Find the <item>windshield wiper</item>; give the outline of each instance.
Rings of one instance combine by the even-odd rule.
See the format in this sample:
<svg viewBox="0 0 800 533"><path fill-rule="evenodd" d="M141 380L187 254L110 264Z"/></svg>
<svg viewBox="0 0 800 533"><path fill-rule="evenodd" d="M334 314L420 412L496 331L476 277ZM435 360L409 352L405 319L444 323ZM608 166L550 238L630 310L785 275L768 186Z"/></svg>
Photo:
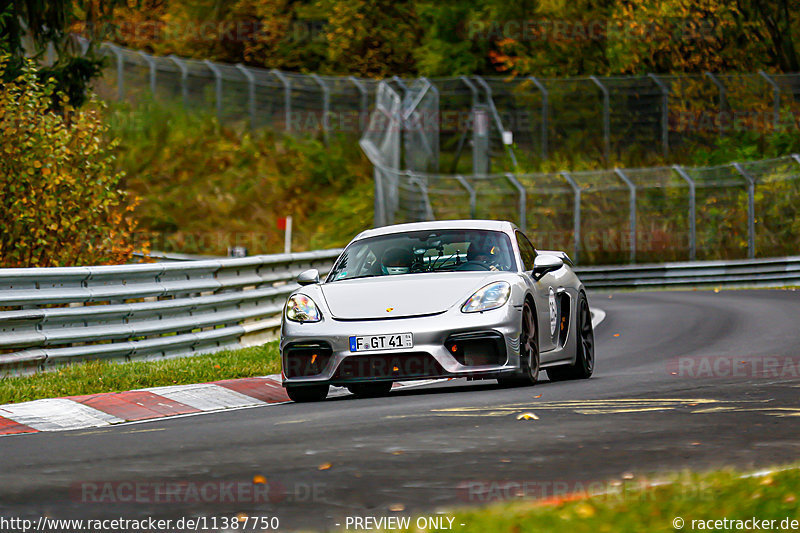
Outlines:
<svg viewBox="0 0 800 533"><path fill-rule="evenodd" d="M350 277L346 277L338 279L333 279L331 282L346 280L350 280L366 278L383 276L383 274L367 274L358 276Z"/></svg>

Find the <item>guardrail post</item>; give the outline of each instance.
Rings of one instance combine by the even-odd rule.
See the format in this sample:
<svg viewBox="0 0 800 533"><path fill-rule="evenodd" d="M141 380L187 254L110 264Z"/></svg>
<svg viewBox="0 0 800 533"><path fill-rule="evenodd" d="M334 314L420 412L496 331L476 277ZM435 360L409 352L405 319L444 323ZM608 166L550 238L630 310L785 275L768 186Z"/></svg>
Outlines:
<svg viewBox="0 0 800 533"><path fill-rule="evenodd" d="M541 123L541 154L542 159L547 159L548 155L548 122L549 100L549 92L544 85L534 75L527 78L534 83L542 95L542 101L541 114L542 118Z"/></svg>
<svg viewBox="0 0 800 533"><path fill-rule="evenodd" d="M125 97L124 78L124 58L118 46L111 43L104 43L114 55L116 59L118 94L118 99L123 101Z"/></svg>
<svg viewBox="0 0 800 533"><path fill-rule="evenodd" d="M142 51L139 51L139 55L143 58L148 65L149 71L149 83L151 92L154 98L156 93L156 67L155 62L151 56Z"/></svg>
<svg viewBox="0 0 800 533"><path fill-rule="evenodd" d="M748 258L755 258L755 223L754 200L755 179L738 163L734 161L733 166L748 182Z"/></svg>
<svg viewBox="0 0 800 533"><path fill-rule="evenodd" d="M252 73L242 64L237 64L236 67L248 81L248 111L251 129L255 129L256 123L256 100L255 79Z"/></svg>
<svg viewBox="0 0 800 533"><path fill-rule="evenodd" d="M222 121L222 104L223 82L222 74L218 67L212 62L206 59L203 62L215 77L215 96L216 112L218 120Z"/></svg>
<svg viewBox="0 0 800 533"><path fill-rule="evenodd" d="M669 89L657 75L650 73L648 75L662 92L662 114L661 118L662 136L662 149L664 157L668 157L669 149Z"/></svg>
<svg viewBox="0 0 800 533"><path fill-rule="evenodd" d="M568 172L563 171L559 174L566 180L573 190L574 196L573 226L574 228L574 260L577 265L579 258L581 235L581 188Z"/></svg>
<svg viewBox="0 0 800 533"><path fill-rule="evenodd" d="M690 242L690 260L692 261L696 260L696 184L680 165L673 165L673 170L683 179L688 183L690 189L689 208L689 220Z"/></svg>
<svg viewBox="0 0 800 533"><path fill-rule="evenodd" d="M630 216L630 222L629 220L631 245L630 252L630 262L634 263L636 259L636 252L637 244L636 240L637 236L636 225L636 189L635 185L625 174L622 169L616 168L614 170L618 177L622 179L629 188L630 192L629 208Z"/></svg>
<svg viewBox="0 0 800 533"><path fill-rule="evenodd" d="M610 161L610 95L607 87L603 84L600 81L597 77L592 75L590 78L601 91L603 95L603 124L604 146L604 154L606 161Z"/></svg>
<svg viewBox="0 0 800 533"><path fill-rule="evenodd" d="M291 82L283 73L276 69L272 69L270 72L278 78L284 87L284 101L285 123L285 130L290 133L291 130L291 118L292 114L291 95Z"/></svg>
<svg viewBox="0 0 800 533"><path fill-rule="evenodd" d="M526 216L526 193L525 189L512 173L506 173L505 176L517 190L519 195L518 200L518 204L520 224L519 225L521 230L525 232L527 223Z"/></svg>
<svg viewBox="0 0 800 533"><path fill-rule="evenodd" d="M181 90L182 100L184 107L188 107L188 86L187 82L188 76L188 70L185 64L181 59L174 55L171 55L167 57L174 62L179 69L181 73Z"/></svg>
<svg viewBox="0 0 800 533"><path fill-rule="evenodd" d="M366 129L368 123L369 111L368 93L362 82L353 76L349 76L348 79L356 87L360 94L360 114L358 123L360 129ZM363 120L364 127L360 128Z"/></svg>
<svg viewBox="0 0 800 533"><path fill-rule="evenodd" d="M719 133L722 134L724 130L723 118L723 114L727 105L727 92L725 87L717 77L712 73L707 71L703 74L709 78L719 91Z"/></svg>
<svg viewBox="0 0 800 533"><path fill-rule="evenodd" d="M777 130L780 124L780 88L773 78L764 71L759 69L758 74L773 88L774 102L774 129Z"/></svg>
<svg viewBox="0 0 800 533"><path fill-rule="evenodd" d="M310 74L311 78L319 85L323 93L323 108L322 127L324 136L327 144L329 136L329 123L330 101L330 94L328 86L324 82L317 74Z"/></svg>
<svg viewBox="0 0 800 533"><path fill-rule="evenodd" d="M475 219L477 215L476 214L477 211L476 208L477 201L475 188L468 183L464 177L460 175L456 175L457 180L465 189L468 193L470 198L470 218Z"/></svg>

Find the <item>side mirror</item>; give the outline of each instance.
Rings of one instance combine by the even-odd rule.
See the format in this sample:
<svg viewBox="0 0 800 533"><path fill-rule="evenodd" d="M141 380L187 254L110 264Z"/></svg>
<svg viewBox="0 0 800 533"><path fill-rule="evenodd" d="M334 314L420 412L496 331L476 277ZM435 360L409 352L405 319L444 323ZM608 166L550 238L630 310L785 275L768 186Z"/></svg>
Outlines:
<svg viewBox="0 0 800 533"><path fill-rule="evenodd" d="M297 278L297 283L302 286L310 285L315 284L319 284L320 280L319 271L316 269L310 269L301 273Z"/></svg>
<svg viewBox="0 0 800 533"><path fill-rule="evenodd" d="M537 255L534 261L533 272L534 279L538 281L541 278L548 273L559 269L564 265L564 261L559 257L547 254L543 254L541 255Z"/></svg>

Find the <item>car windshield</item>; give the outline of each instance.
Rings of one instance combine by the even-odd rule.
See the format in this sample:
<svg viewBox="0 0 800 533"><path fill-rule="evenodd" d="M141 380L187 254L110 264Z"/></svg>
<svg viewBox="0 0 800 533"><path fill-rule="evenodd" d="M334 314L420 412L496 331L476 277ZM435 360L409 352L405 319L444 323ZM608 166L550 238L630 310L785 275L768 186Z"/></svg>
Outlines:
<svg viewBox="0 0 800 533"><path fill-rule="evenodd" d="M482 230L426 230L391 234L363 239L352 243L345 251L326 280L331 281L368 277L418 273L465 271L516 271L516 266L509 237L503 232Z"/></svg>

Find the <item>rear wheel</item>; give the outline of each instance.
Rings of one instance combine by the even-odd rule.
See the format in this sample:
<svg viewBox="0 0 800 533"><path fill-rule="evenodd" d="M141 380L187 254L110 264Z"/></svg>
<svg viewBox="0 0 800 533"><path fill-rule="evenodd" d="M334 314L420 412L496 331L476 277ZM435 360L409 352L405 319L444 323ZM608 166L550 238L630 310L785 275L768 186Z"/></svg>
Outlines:
<svg viewBox="0 0 800 533"><path fill-rule="evenodd" d="M516 386L531 385L535 384L538 380L540 369L540 364L538 342L538 330L536 326L536 321L533 309L529 302L526 302L523 308L522 320L520 338L520 374L514 377L502 378L498 378L498 382L502 385L507 386Z"/></svg>
<svg viewBox="0 0 800 533"><path fill-rule="evenodd" d="M574 364L568 365L563 365L547 369L548 378L552 381L559 381L577 379L586 379L592 376L595 361L593 328L591 318L591 314L585 294L581 293L578 304L578 322L576 356Z"/></svg>
<svg viewBox="0 0 800 533"><path fill-rule="evenodd" d="M322 401L326 398L329 391L329 385L323 385L295 386L287 386L286 389L287 394L292 401L299 403Z"/></svg>
<svg viewBox="0 0 800 533"><path fill-rule="evenodd" d="M392 388L393 382L390 381L386 382L376 382L358 383L347 386L348 390L355 395L362 398L370 398L384 396L388 394Z"/></svg>

